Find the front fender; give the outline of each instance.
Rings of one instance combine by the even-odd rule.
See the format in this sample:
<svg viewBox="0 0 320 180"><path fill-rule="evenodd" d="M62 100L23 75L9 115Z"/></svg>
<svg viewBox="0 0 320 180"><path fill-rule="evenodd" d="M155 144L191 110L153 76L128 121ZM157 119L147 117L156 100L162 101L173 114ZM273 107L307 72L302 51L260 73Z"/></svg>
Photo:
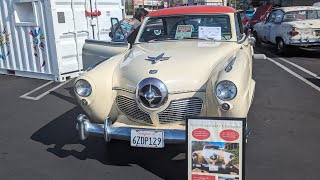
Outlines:
<svg viewBox="0 0 320 180"><path fill-rule="evenodd" d="M243 50L239 50L236 56L234 63L230 72L226 72L224 68L211 77L209 85L212 89L208 98L212 98L207 102L211 103L215 103L215 105L211 104L207 107L218 107L214 110L208 110L208 116L214 116L218 115L222 117L234 117L243 118L247 117L248 112L251 105L253 95L254 87L254 82L252 79L252 73L250 68L252 63L252 57L248 57L248 56ZM223 101L216 97L215 92L216 87L219 82L224 81L222 80L227 80L231 81L236 85L237 89L237 94L235 98L229 101ZM220 106L224 103L228 103L231 108L227 111L223 110Z"/></svg>
<svg viewBox="0 0 320 180"><path fill-rule="evenodd" d="M91 84L92 88L92 93L87 97L81 97L76 94L76 97L80 105L85 112L90 118L92 120L98 123L103 123L104 119L108 117L112 120L116 119L117 113L115 106L115 101L116 93L112 89L112 81L113 75L115 68L119 62L124 57L124 53L111 58L100 64L91 70L86 72L75 80L75 82L80 79L85 79ZM80 102L84 100L87 101L87 105Z"/></svg>

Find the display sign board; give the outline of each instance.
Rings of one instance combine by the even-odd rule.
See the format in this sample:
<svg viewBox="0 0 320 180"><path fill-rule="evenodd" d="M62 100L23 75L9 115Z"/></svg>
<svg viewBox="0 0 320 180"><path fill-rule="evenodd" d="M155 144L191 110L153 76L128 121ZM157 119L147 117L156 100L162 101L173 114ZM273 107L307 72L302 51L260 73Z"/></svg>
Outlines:
<svg viewBox="0 0 320 180"><path fill-rule="evenodd" d="M200 39L212 38L216 40L221 40L221 27L213 27L199 26L199 31L198 35Z"/></svg>
<svg viewBox="0 0 320 180"><path fill-rule="evenodd" d="M187 119L187 131L186 135L187 145L188 175L188 180L244 180L244 145L245 139L244 130L246 122L246 119L240 118L220 118L196 117Z"/></svg>
<svg viewBox="0 0 320 180"><path fill-rule="evenodd" d="M191 38L193 27L192 25L178 25L177 28L175 36L175 40L176 39Z"/></svg>

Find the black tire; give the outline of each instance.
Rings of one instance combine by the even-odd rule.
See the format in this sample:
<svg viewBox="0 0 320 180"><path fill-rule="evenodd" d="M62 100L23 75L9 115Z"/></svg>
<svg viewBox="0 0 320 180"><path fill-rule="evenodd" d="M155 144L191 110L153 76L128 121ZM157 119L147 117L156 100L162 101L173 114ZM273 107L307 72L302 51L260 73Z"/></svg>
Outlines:
<svg viewBox="0 0 320 180"><path fill-rule="evenodd" d="M258 39L258 35L256 31L253 33L253 35L256 41L255 44L256 47L261 47L261 42L259 38Z"/></svg>
<svg viewBox="0 0 320 180"><path fill-rule="evenodd" d="M279 55L285 55L287 51L287 46L284 42L283 39L279 38L275 41L277 42L276 53Z"/></svg>

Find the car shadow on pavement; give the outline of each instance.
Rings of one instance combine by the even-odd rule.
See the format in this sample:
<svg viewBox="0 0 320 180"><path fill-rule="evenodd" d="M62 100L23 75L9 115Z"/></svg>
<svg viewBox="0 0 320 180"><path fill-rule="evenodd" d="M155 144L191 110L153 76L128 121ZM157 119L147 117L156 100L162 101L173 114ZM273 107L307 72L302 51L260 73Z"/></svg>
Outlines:
<svg viewBox="0 0 320 180"><path fill-rule="evenodd" d="M259 51L263 50L267 50L269 52L268 54L271 58L280 57L278 56L286 58L294 57L311 58L315 58L319 57L320 53L320 48L306 48L306 49L294 47L289 47L284 55L277 55L276 50L276 46L267 44L263 44L262 47L256 48L254 49ZM261 52L266 52L264 51L263 51Z"/></svg>
<svg viewBox="0 0 320 180"><path fill-rule="evenodd" d="M79 140L77 131L75 130L76 122L75 120L78 114L82 112L81 108L77 106L53 120L35 132L31 137L31 139L44 145L48 146L47 151L55 155L60 158L64 158L72 156L79 160L94 159L106 165L123 166L130 166L130 164L136 164L159 177L165 179L186 179L187 175L186 168L186 159L178 160L171 160L178 154L185 151L185 145L169 145L162 149L155 149L133 148L130 146L130 142L114 140L107 144L103 138L90 137L84 141ZM77 145L84 147L80 151L78 147L73 147Z"/></svg>

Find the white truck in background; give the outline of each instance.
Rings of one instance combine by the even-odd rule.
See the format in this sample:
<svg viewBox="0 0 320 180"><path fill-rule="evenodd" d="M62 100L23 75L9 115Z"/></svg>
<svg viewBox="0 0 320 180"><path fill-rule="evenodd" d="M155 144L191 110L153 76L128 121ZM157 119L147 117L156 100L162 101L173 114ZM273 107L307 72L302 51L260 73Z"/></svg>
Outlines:
<svg viewBox="0 0 320 180"><path fill-rule="evenodd" d="M61 82L80 75L83 69L86 69L87 62L83 62L83 58L82 50L87 39L91 39L94 42L112 41L109 36L111 24L111 18L116 18L121 19L125 18L124 0L40 0L9 0L0 2L0 74L7 74L25 77L58 81Z"/></svg>

